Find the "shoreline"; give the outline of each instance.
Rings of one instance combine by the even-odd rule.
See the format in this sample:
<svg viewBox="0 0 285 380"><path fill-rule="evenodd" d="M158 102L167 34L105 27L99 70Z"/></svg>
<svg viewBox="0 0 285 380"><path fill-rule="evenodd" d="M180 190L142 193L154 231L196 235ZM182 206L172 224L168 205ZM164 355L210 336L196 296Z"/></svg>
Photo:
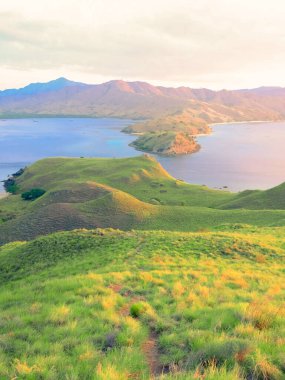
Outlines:
<svg viewBox="0 0 285 380"><path fill-rule="evenodd" d="M249 121L239 121L225 122L211 123L207 125L212 126L223 125L232 124L246 124L263 123L277 123L284 122L285 120L276 120L274 121L270 120L253 120Z"/></svg>

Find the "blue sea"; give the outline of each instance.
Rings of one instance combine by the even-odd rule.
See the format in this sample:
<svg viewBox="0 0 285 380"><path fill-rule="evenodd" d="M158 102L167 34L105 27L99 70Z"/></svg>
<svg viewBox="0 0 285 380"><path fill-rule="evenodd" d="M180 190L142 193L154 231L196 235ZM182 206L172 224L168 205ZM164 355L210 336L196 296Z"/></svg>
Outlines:
<svg viewBox="0 0 285 380"><path fill-rule="evenodd" d="M265 123L258 123L226 124L213 126L213 131L211 135L198 137L202 149L196 154L174 157L168 157L156 156L157 159L171 175L190 183L204 185L214 188L227 188L233 191L241 191L247 189L267 189L285 181L285 122ZM137 137L120 132L125 127L135 122L130 120L103 118L40 118L36 119L16 119L0 120L0 181L20 169L41 158L54 156L77 157L129 157L143 154L128 145Z"/></svg>

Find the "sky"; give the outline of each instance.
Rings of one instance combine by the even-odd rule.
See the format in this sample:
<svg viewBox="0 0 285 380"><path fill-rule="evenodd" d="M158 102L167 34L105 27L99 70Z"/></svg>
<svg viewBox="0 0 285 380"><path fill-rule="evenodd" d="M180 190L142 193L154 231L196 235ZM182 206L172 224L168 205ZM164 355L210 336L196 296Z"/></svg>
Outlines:
<svg viewBox="0 0 285 380"><path fill-rule="evenodd" d="M285 0L279 0L26 0L0 0L0 89L21 87L31 82L44 82L63 76L73 80L89 83L99 83L114 79L146 81L156 85L202 87L217 89L251 88L265 85L285 86Z"/></svg>

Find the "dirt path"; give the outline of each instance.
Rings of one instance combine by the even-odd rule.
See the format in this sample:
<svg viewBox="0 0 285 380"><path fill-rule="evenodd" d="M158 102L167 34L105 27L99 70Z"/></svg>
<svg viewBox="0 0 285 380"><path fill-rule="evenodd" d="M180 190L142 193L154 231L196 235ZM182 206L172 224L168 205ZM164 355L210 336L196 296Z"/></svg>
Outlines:
<svg viewBox="0 0 285 380"><path fill-rule="evenodd" d="M160 363L159 352L158 348L157 339L154 333L151 333L148 339L144 342L142 346L142 350L145 356L149 369L151 377L151 379L153 379L162 374L165 373L169 372L167 368L164 368L162 364Z"/></svg>

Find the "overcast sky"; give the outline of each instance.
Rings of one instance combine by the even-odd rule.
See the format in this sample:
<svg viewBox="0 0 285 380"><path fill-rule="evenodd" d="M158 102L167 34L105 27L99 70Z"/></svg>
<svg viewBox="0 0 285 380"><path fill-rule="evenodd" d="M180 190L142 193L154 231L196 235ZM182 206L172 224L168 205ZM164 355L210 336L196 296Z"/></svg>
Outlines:
<svg viewBox="0 0 285 380"><path fill-rule="evenodd" d="M215 89L255 87L265 85L276 85L285 86L285 0L0 0L0 89L20 87L30 82L47 81L62 76L75 80L91 83L98 83L112 79L139 80L171 86L184 85L194 87L206 87Z"/></svg>

